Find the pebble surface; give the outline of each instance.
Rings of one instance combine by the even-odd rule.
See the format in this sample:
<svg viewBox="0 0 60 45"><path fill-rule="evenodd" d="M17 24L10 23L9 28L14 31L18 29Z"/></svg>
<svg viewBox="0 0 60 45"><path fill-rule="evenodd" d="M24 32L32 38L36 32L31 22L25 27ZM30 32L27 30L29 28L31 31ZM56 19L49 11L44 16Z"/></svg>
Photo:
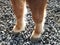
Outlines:
<svg viewBox="0 0 60 45"><path fill-rule="evenodd" d="M34 24L33 20L32 19L31 13L29 8L27 6L28 12L26 15L26 18L27 24L25 29L26 30L20 33L15 33L12 31L14 24L15 26L16 19L14 13L13 13L11 5L10 0L0 0L0 45L60 45L60 0L48 0L47 3L47 13L45 25L44 27L45 31L40 38L39 41L35 42L32 42L30 39L31 34L33 30Z"/></svg>

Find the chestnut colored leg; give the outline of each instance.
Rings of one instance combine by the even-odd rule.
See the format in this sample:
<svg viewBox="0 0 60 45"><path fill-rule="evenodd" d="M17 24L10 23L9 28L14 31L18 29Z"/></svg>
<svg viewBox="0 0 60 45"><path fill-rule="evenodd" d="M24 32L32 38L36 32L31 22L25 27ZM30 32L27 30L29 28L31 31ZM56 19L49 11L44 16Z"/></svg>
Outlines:
<svg viewBox="0 0 60 45"><path fill-rule="evenodd" d="M17 19L15 27L13 29L14 32L18 32L23 31L24 27L25 29L24 17L24 5L26 4L26 0L11 0L12 6L14 13L16 16L16 21Z"/></svg>
<svg viewBox="0 0 60 45"><path fill-rule="evenodd" d="M39 38L43 32L44 30L43 31L44 20L46 19L44 19L46 15L45 16L46 10L46 6L47 0L27 0L27 4L28 3L32 13L32 17L35 23L35 28L31 36L33 38Z"/></svg>

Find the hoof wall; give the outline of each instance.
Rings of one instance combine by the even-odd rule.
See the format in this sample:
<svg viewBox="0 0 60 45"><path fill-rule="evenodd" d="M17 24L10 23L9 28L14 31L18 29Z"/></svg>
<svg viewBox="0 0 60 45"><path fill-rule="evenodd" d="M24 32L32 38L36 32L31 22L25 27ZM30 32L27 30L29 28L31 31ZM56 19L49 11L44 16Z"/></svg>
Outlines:
<svg viewBox="0 0 60 45"><path fill-rule="evenodd" d="M35 38L31 37L31 41L33 42L37 42L41 39L39 38Z"/></svg>

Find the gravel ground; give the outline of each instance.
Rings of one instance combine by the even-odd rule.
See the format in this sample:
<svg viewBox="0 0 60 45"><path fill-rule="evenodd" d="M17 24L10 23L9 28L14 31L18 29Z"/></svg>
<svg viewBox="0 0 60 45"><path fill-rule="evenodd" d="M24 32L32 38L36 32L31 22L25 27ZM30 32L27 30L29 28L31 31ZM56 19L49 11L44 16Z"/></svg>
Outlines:
<svg viewBox="0 0 60 45"><path fill-rule="evenodd" d="M47 9L47 13L45 25L44 27L45 31L40 38L39 41L33 42L30 40L30 37L33 30L34 24L33 20L32 19L31 13L29 8L27 6L28 12L26 15L26 20L27 18L26 22L27 20L27 24L25 29L26 30L20 33L14 33L12 30L13 26L15 25L16 19L12 10L11 4L9 0L0 0L0 45L60 45L60 0L48 0L47 4L48 2L47 6L48 4Z"/></svg>

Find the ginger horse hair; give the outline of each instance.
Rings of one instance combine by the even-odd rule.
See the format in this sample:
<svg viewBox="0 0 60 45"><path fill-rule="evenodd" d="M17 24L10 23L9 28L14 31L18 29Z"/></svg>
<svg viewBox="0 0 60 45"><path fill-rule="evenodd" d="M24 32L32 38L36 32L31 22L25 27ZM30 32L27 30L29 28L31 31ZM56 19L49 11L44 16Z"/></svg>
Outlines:
<svg viewBox="0 0 60 45"><path fill-rule="evenodd" d="M27 4L28 4L30 9L31 9L33 21L35 22L35 27L32 33L31 38L37 39L38 38L39 38L44 31L44 28L43 28L45 20L46 12L46 8L47 0L11 0L13 10L16 17L16 24L14 28L13 27L13 31L17 33L23 31L25 27L26 24L25 23L24 18L25 14L24 13L26 5Z"/></svg>

